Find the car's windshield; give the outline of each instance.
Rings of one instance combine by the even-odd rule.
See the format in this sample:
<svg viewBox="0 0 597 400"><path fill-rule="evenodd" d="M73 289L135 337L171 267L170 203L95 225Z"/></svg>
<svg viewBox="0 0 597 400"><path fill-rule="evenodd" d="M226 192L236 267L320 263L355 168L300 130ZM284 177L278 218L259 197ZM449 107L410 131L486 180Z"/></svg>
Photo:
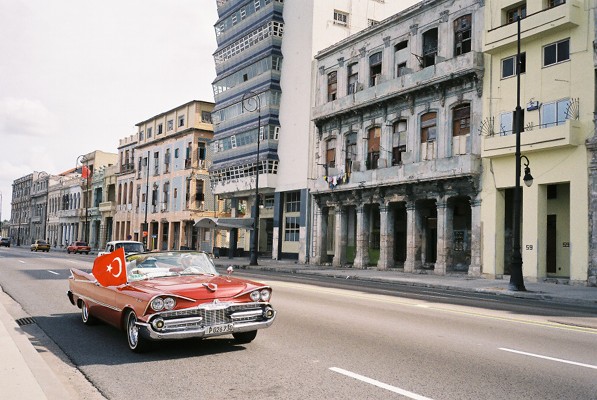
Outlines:
<svg viewBox="0 0 597 400"><path fill-rule="evenodd" d="M37 243L41 245L48 244L43 240L38 240Z"/></svg>
<svg viewBox="0 0 597 400"><path fill-rule="evenodd" d="M87 243L85 242L76 242L76 244L74 245L81 246L87 246Z"/></svg>
<svg viewBox="0 0 597 400"><path fill-rule="evenodd" d="M218 275L212 260L205 253L193 252L161 252L157 253L149 253L132 255L127 257L127 276L129 282L160 277L188 275Z"/></svg>
<svg viewBox="0 0 597 400"><path fill-rule="evenodd" d="M140 253L144 252L143 244L139 243L118 243L115 247L116 249L120 248L124 248L125 253L127 254L136 253Z"/></svg>

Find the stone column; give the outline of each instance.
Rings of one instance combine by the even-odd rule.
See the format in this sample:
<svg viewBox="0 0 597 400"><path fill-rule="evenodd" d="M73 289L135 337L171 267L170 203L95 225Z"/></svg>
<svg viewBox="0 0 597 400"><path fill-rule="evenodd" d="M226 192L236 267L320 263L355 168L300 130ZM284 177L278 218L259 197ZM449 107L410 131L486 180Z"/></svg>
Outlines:
<svg viewBox="0 0 597 400"><path fill-rule="evenodd" d="M314 226L312 231L314 236L314 256L311 260L311 264L318 265L324 264L327 260L326 236L327 234L327 215L324 215L322 206L318 203L314 202L315 207L314 208L315 215Z"/></svg>
<svg viewBox="0 0 597 400"><path fill-rule="evenodd" d="M335 224L335 235L334 252L334 256L332 264L335 267L342 267L346 262L347 231L346 227L347 221L346 209L345 209L340 205L336 205Z"/></svg>
<svg viewBox="0 0 597 400"><path fill-rule="evenodd" d="M447 269L448 247L448 235L447 231L449 228L447 219L448 209L446 200L441 199L436 201L437 217L437 253L434 271L434 274L439 275L445 275Z"/></svg>
<svg viewBox="0 0 597 400"><path fill-rule="evenodd" d="M471 238L470 259L471 259L468 271L468 274L472 276L480 276L482 269L481 242L481 200L479 195L478 195L470 201L471 209Z"/></svg>
<svg viewBox="0 0 597 400"><path fill-rule="evenodd" d="M406 245L407 249L406 259L404 263L404 272L414 272L416 260L415 261L416 255L417 245L418 241L416 237L417 236L416 223L416 209L414 201L409 201L406 203L407 235L407 241Z"/></svg>
<svg viewBox="0 0 597 400"><path fill-rule="evenodd" d="M394 212L388 204L382 203L384 204L380 204L380 254L377 266L377 269L384 270L394 266Z"/></svg>
<svg viewBox="0 0 597 400"><path fill-rule="evenodd" d="M367 268L369 261L369 256L368 252L369 248L369 243L370 221L369 214L366 212L364 203L356 206L356 251L354 263L354 268Z"/></svg>

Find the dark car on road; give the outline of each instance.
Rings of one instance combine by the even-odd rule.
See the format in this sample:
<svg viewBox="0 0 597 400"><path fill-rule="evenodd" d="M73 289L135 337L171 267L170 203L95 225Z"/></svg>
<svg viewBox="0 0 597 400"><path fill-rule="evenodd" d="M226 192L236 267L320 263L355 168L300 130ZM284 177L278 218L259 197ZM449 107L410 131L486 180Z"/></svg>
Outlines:
<svg viewBox="0 0 597 400"><path fill-rule="evenodd" d="M73 253L77 254L78 253L82 253L89 254L90 250L91 250L89 245L85 242L80 241L76 241L72 243L67 247L67 252L68 254Z"/></svg>
<svg viewBox="0 0 597 400"><path fill-rule="evenodd" d="M2 246L6 247L10 247L10 238L6 237L2 237L1 239L0 237L0 247Z"/></svg>

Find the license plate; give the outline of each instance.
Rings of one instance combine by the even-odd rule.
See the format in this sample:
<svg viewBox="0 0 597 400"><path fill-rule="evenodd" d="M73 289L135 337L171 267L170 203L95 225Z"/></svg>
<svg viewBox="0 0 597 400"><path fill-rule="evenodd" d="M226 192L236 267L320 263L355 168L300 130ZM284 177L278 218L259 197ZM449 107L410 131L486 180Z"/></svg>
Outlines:
<svg viewBox="0 0 597 400"><path fill-rule="evenodd" d="M233 331L233 324L231 323L229 324L223 324L219 325L209 326L206 329L206 334L210 335L213 334L217 334L228 333Z"/></svg>

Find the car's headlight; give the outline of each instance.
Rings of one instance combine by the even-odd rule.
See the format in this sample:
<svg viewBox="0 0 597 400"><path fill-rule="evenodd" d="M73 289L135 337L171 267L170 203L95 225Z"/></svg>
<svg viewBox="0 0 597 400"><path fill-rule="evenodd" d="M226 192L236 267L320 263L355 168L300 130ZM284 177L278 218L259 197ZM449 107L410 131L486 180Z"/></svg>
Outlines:
<svg viewBox="0 0 597 400"><path fill-rule="evenodd" d="M164 308L167 310L172 310L176 306L176 302L174 298L168 297L164 299Z"/></svg>
<svg viewBox="0 0 597 400"><path fill-rule="evenodd" d="M161 311L164 307L164 300L161 298L157 297L151 301L151 308L155 311Z"/></svg>
<svg viewBox="0 0 597 400"><path fill-rule="evenodd" d="M268 289L262 289L260 292L260 294L261 300L266 302L269 301L271 295L271 291Z"/></svg>
<svg viewBox="0 0 597 400"><path fill-rule="evenodd" d="M251 300L255 302L259 301L260 297L260 294L258 290L251 292L250 295Z"/></svg>

